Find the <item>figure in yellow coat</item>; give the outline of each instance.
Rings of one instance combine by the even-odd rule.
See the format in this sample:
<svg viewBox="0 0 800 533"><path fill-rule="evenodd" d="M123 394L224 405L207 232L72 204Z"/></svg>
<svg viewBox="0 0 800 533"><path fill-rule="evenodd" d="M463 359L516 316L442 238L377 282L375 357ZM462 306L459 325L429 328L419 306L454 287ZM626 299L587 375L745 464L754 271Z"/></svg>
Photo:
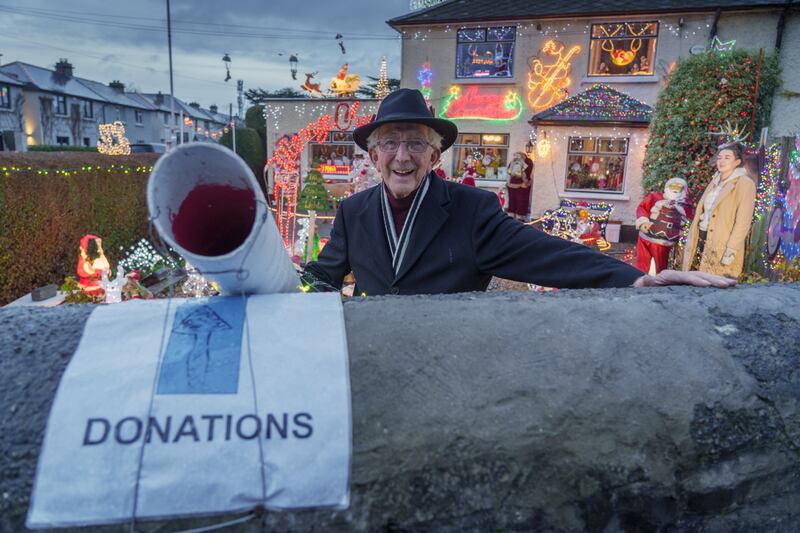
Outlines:
<svg viewBox="0 0 800 533"><path fill-rule="evenodd" d="M720 146L717 155L717 171L698 203L693 221L690 227L683 258L683 270L697 270L723 276L736 278L742 273L745 251L745 243L751 227L756 195L756 186L743 166L743 151L739 143L731 143Z"/></svg>

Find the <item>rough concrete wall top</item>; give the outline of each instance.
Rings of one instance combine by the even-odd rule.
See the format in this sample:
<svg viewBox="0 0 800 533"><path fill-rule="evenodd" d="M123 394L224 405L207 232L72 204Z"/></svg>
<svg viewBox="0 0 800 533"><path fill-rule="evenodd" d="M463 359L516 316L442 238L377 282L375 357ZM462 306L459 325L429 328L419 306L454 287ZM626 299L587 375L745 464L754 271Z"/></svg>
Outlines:
<svg viewBox="0 0 800 533"><path fill-rule="evenodd" d="M476 294L429 297L375 297L344 304L350 354L354 438L351 506L347 511L268 514L239 527L244 531L291 530L483 530L491 529L554 530L710 530L791 531L800 521L800 296L799 285L762 285L722 291L686 288L562 291L552 294ZM52 310L0 310L3 352L0 403L5 410L0 429L1 529L20 530L26 509L45 421L58 379L78 341L89 307L65 307ZM213 523L207 519L170 523L169 529ZM141 531L151 531L164 524L139 524Z"/></svg>

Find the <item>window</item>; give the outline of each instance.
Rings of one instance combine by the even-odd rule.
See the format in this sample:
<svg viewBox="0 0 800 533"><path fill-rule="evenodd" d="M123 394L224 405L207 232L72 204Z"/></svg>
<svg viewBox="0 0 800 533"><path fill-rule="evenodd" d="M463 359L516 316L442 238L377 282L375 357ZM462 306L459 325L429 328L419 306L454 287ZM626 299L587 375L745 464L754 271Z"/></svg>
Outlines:
<svg viewBox="0 0 800 533"><path fill-rule="evenodd" d="M140 110L135 110L135 118L136 124L143 124L143 112Z"/></svg>
<svg viewBox="0 0 800 533"><path fill-rule="evenodd" d="M310 143L309 163L313 166L319 166L319 170L324 174L350 175L351 165L355 151L355 145L352 136L352 132L331 131L328 139L324 144Z"/></svg>
<svg viewBox="0 0 800 533"><path fill-rule="evenodd" d="M454 151L453 177L460 177L464 175L467 164L468 156L472 156L472 165L479 176L478 179L500 179L498 169L507 165L508 159L509 134L489 134L463 133L458 135L457 139L453 147Z"/></svg>
<svg viewBox="0 0 800 533"><path fill-rule="evenodd" d="M594 76L645 75L653 75L658 27L658 22L622 22L618 23L592 24L589 69L589 75Z"/></svg>
<svg viewBox="0 0 800 533"><path fill-rule="evenodd" d="M89 137L83 137L83 144L85 147L89 147L91 143L91 141Z"/></svg>
<svg viewBox="0 0 800 533"><path fill-rule="evenodd" d="M567 172L565 187L565 191L622 193L624 189L624 181L626 157L628 148L628 138L569 137Z"/></svg>
<svg viewBox="0 0 800 533"><path fill-rule="evenodd" d="M93 118L93 102L89 100L83 100L82 104L83 117L86 118Z"/></svg>
<svg viewBox="0 0 800 533"><path fill-rule="evenodd" d="M69 137L65 136L58 136L57 135L56 140L57 145L61 146L65 146L70 144L69 139Z"/></svg>
<svg viewBox="0 0 800 533"><path fill-rule="evenodd" d="M122 108L116 107L115 110L116 121L124 121L124 116Z"/></svg>
<svg viewBox="0 0 800 533"><path fill-rule="evenodd" d="M515 43L516 27L505 27L475 28L458 30L457 35L456 78L513 78L513 55Z"/></svg>
<svg viewBox="0 0 800 533"><path fill-rule="evenodd" d="M61 95L56 97L56 102L55 100L56 108L56 114L58 115L67 116L67 103L66 96Z"/></svg>
<svg viewBox="0 0 800 533"><path fill-rule="evenodd" d="M4 108L9 109L11 108L10 89L9 85L0 84L0 108Z"/></svg>
<svg viewBox="0 0 800 533"><path fill-rule="evenodd" d="M170 113L165 111L164 113L163 111L163 121L164 125L169 125L169 121Z"/></svg>

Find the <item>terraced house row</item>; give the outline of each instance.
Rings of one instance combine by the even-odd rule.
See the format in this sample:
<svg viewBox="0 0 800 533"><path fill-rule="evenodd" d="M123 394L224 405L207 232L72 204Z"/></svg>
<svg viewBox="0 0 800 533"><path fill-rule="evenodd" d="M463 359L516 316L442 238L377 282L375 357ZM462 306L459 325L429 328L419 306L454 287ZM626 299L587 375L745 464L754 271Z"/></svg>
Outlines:
<svg viewBox="0 0 800 533"><path fill-rule="evenodd" d="M123 83L115 80L108 84L75 76L73 65L66 59L60 59L53 70L21 62L13 62L0 66L0 151L24 151L31 145L96 146L99 136L99 125L119 121L125 125L126 135L131 143L157 143L169 146L175 143L216 140L219 134L230 122L229 116L221 114L215 105L203 110L198 103L187 103L175 97L174 106L169 94L126 91Z"/></svg>

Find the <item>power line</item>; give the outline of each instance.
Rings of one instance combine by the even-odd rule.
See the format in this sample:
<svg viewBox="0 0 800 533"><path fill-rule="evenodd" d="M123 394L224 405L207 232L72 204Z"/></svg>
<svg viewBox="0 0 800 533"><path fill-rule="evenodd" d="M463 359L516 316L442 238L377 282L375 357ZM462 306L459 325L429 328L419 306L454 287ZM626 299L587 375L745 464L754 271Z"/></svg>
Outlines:
<svg viewBox="0 0 800 533"><path fill-rule="evenodd" d="M96 26L162 33L167 30L161 24L155 25L119 22L118 20L105 20L96 18L98 14L74 16L48 10L25 8L18 8L0 5L0 11L27 17L38 18ZM308 34L293 35L284 33L262 33L265 28L254 26L235 25L232 27L252 28L260 33L251 33L240 31L208 30L188 28L174 28L173 32L187 35L221 37L262 39L323 40L332 40L332 36L309 30L282 28L269 28L274 32L278 31L307 32ZM393 36L373 34L347 34L348 40L363 41L393 41L398 40L400 36ZM222 28L233 26L210 23L192 22L183 24L192 24L214 26ZM143 17L126 17L126 19L143 19Z"/></svg>

